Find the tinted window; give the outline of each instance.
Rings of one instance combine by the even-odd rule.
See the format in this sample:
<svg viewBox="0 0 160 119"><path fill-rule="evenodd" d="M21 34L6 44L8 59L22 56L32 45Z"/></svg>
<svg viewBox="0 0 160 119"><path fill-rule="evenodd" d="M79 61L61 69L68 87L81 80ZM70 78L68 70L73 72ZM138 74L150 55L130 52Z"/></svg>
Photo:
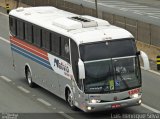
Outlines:
<svg viewBox="0 0 160 119"><path fill-rule="evenodd" d="M67 60L68 62L70 59L70 54L69 56L70 52L69 43L69 38L65 37L61 37L61 56Z"/></svg>
<svg viewBox="0 0 160 119"><path fill-rule="evenodd" d="M31 42L32 44L32 25L29 23L25 23L25 40Z"/></svg>
<svg viewBox="0 0 160 119"><path fill-rule="evenodd" d="M42 30L42 48L46 49L46 50L50 51L51 47L50 42L50 32L46 30Z"/></svg>
<svg viewBox="0 0 160 119"><path fill-rule="evenodd" d="M51 35L51 45L52 43L51 50L52 52L58 55L60 55L60 44L61 38L59 34L53 33Z"/></svg>
<svg viewBox="0 0 160 119"><path fill-rule="evenodd" d="M22 41L24 38L24 24L21 20L17 20L17 37L21 39Z"/></svg>
<svg viewBox="0 0 160 119"><path fill-rule="evenodd" d="M39 27L35 26L33 26L33 40L34 44L40 47L41 45L41 29Z"/></svg>
<svg viewBox="0 0 160 119"><path fill-rule="evenodd" d="M110 58L121 57L128 56L132 56L136 54L136 48L135 41L132 39L123 39L121 40L115 40L96 43L80 45L80 52L82 60L86 61L93 60L103 59Z"/></svg>
<svg viewBox="0 0 160 119"><path fill-rule="evenodd" d="M10 30L12 35L16 35L16 19L11 17L9 19L10 26Z"/></svg>
<svg viewBox="0 0 160 119"><path fill-rule="evenodd" d="M119 91L123 91L135 88L141 86L141 78L139 62L137 57L132 57L126 58L107 59L102 61L95 61L83 64L85 65L85 75L86 75L84 83L85 85L85 92L88 93L105 93Z"/></svg>
<svg viewBox="0 0 160 119"><path fill-rule="evenodd" d="M78 77L78 60L79 56L77 44L73 41L71 39L71 53L72 63L72 67L75 78L76 81L79 86L79 83L78 80L79 82Z"/></svg>

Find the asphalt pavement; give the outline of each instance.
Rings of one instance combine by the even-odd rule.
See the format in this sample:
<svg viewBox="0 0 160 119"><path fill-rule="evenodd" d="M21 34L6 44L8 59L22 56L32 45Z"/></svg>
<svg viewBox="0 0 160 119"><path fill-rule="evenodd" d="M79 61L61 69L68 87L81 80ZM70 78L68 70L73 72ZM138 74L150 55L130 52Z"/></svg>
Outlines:
<svg viewBox="0 0 160 119"><path fill-rule="evenodd" d="M37 102L39 101L35 101L32 97L27 95L27 91L26 94L25 94L23 90L21 90L20 86L18 86L11 81L6 79L6 76L5 78L1 76L0 81L0 112L5 113L5 112L16 113L51 113L51 110L47 109L47 106L42 106Z"/></svg>
<svg viewBox="0 0 160 119"><path fill-rule="evenodd" d="M0 112L6 112L27 113L46 113L53 114L52 116L57 119L61 118L70 119L75 119L73 118L80 119L95 119L99 118L100 119L105 119L110 118L113 116L111 115L120 114L120 115L127 114L134 114L138 113L140 114L153 113L157 112L160 113L160 102L159 104L160 94L159 92L160 88L160 75L147 71L142 70L143 82L143 94L142 98L144 103L140 106L131 107L127 108L108 111L97 113L86 114L79 110L75 111L72 111L66 103L65 101L59 98L53 94L40 87L34 88L29 88L29 87L24 77L20 77L14 70L12 66L12 56L10 48L9 37L8 20L8 16L5 15L0 13Z"/></svg>

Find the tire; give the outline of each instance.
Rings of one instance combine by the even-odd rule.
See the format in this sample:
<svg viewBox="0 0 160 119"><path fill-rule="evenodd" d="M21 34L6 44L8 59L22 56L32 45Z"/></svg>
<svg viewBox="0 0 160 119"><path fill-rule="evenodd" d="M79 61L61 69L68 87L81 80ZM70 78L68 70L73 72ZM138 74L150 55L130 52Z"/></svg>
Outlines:
<svg viewBox="0 0 160 119"><path fill-rule="evenodd" d="M28 84L31 88L35 87L35 84L32 80L32 76L30 71L28 67L26 70L26 77Z"/></svg>
<svg viewBox="0 0 160 119"><path fill-rule="evenodd" d="M67 92L67 102L71 109L75 111L77 110L76 106L74 106L73 101L73 95L69 89Z"/></svg>

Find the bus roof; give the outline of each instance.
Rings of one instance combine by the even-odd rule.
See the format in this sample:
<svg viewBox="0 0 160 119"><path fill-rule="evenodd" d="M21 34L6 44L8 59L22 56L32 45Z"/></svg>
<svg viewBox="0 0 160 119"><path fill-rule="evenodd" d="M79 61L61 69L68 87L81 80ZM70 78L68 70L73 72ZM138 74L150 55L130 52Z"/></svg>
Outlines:
<svg viewBox="0 0 160 119"><path fill-rule="evenodd" d="M29 22L36 25L43 27L50 30L64 35L69 37L73 39L77 44L94 42L106 40L114 40L118 39L129 38L133 37L129 32L123 29L109 24L107 21L93 17L85 15L79 15L68 12L58 9L54 7L34 7L22 8L22 7L11 11L10 14L10 15Z"/></svg>

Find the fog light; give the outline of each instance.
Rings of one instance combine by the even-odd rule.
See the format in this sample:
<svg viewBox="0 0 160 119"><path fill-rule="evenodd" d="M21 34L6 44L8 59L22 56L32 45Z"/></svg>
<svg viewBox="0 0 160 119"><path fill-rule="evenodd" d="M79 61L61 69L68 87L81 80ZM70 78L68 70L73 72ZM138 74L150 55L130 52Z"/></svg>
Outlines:
<svg viewBox="0 0 160 119"><path fill-rule="evenodd" d="M88 111L89 110L93 109L91 107L87 107Z"/></svg>

